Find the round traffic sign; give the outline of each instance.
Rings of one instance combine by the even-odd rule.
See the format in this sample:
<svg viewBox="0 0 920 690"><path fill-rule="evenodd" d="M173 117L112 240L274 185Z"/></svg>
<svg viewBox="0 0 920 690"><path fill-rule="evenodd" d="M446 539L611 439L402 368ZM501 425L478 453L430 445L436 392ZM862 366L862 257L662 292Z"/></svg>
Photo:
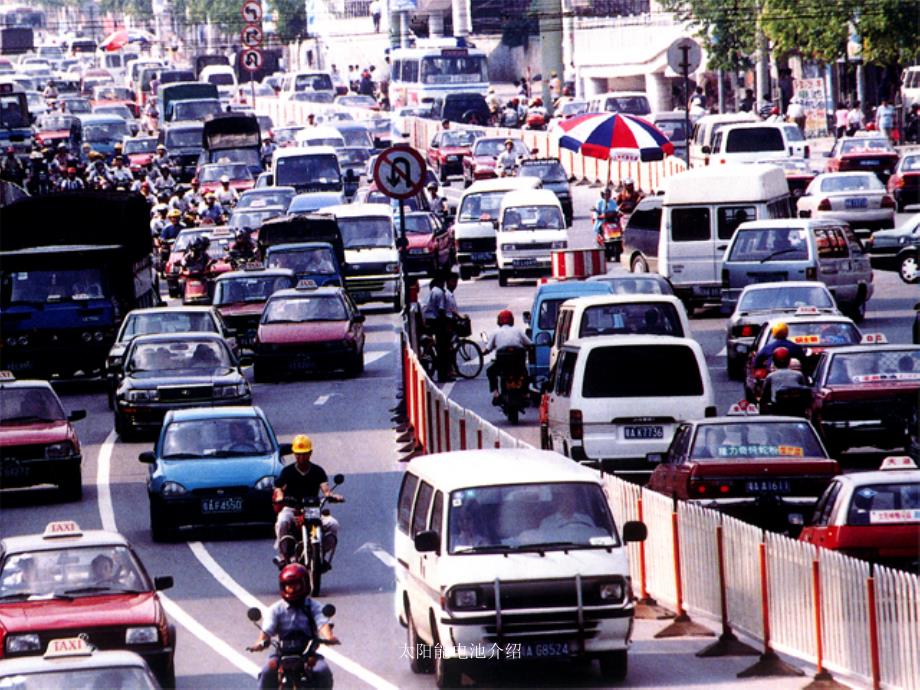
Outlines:
<svg viewBox="0 0 920 690"><path fill-rule="evenodd" d="M420 153L406 145L399 145L388 148L379 155L374 165L373 178L378 190L387 196L401 200L407 199L419 193L424 185L426 169L426 164Z"/></svg>
<svg viewBox="0 0 920 690"><path fill-rule="evenodd" d="M683 74L685 66L688 74L696 72L701 63L702 55L702 51L700 46L694 39L687 37L683 37L674 41L669 47L667 51L667 58L669 67L679 75Z"/></svg>
<svg viewBox="0 0 920 690"><path fill-rule="evenodd" d="M263 32L261 26L254 24L248 24L241 30L241 40L243 45L252 48L257 48L262 44L263 38Z"/></svg>
<svg viewBox="0 0 920 690"><path fill-rule="evenodd" d="M241 7L241 13L244 20L249 23L256 23L261 21L263 17L263 9L260 0L246 0Z"/></svg>
<svg viewBox="0 0 920 690"><path fill-rule="evenodd" d="M256 72L263 66L263 56L260 50L256 48L247 48L240 52L240 60L243 68L250 72Z"/></svg>

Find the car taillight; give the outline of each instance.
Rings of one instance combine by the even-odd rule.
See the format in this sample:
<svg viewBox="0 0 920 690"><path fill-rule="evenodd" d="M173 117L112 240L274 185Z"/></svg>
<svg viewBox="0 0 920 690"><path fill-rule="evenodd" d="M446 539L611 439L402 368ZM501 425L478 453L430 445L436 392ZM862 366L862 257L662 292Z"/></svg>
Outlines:
<svg viewBox="0 0 920 690"><path fill-rule="evenodd" d="M901 189L905 188L905 179L899 175L895 175L889 180L893 187Z"/></svg>
<svg viewBox="0 0 920 690"><path fill-rule="evenodd" d="M880 206L883 208L895 208L895 202L893 198L888 195L883 195Z"/></svg>
<svg viewBox="0 0 920 690"><path fill-rule="evenodd" d="M690 498L696 497L709 496L716 497L721 495L723 496L729 494L731 490L731 484L727 482L723 482L703 480L695 478L691 478L689 486L689 494Z"/></svg>
<svg viewBox="0 0 920 690"><path fill-rule="evenodd" d="M740 330L740 337L751 337L756 335L754 325L743 325Z"/></svg>
<svg viewBox="0 0 920 690"><path fill-rule="evenodd" d="M573 440L583 440L583 416L581 410L570 410L569 416L570 430L570 435Z"/></svg>
<svg viewBox="0 0 920 690"><path fill-rule="evenodd" d="M810 158L810 147L809 145L805 145L804 150L804 157L806 160Z"/></svg>
<svg viewBox="0 0 920 690"><path fill-rule="evenodd" d="M814 265L810 267L806 268L805 275L806 280L817 280L817 269Z"/></svg>
<svg viewBox="0 0 920 690"><path fill-rule="evenodd" d="M831 205L830 200L825 198L820 201L817 207L817 211L831 211Z"/></svg>

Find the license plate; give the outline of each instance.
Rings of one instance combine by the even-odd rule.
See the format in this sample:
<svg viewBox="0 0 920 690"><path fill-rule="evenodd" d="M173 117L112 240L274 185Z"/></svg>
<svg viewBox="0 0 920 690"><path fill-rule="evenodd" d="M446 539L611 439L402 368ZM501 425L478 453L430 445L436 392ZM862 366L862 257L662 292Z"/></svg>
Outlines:
<svg viewBox="0 0 920 690"><path fill-rule="evenodd" d="M862 208L867 208L868 204L868 200L865 198L846 198L845 201L845 208L849 209Z"/></svg>
<svg viewBox="0 0 920 690"><path fill-rule="evenodd" d="M308 359L294 359L289 362L289 368L296 370L310 370L315 368L313 361Z"/></svg>
<svg viewBox="0 0 920 690"><path fill-rule="evenodd" d="M880 160L872 159L863 159L858 163L863 167L875 167L880 165Z"/></svg>
<svg viewBox="0 0 920 690"><path fill-rule="evenodd" d="M745 483L746 492L760 494L771 493L777 493L784 494L789 493L791 489L789 480L750 480Z"/></svg>
<svg viewBox="0 0 920 690"><path fill-rule="evenodd" d="M13 370L24 370L31 369L32 365L31 361L13 361L11 362L5 362L4 365L6 369Z"/></svg>
<svg viewBox="0 0 920 690"><path fill-rule="evenodd" d="M243 500L239 497L230 497L228 498L213 498L203 499L201 503L202 513L210 514L215 513L240 513L243 509Z"/></svg>
<svg viewBox="0 0 920 690"><path fill-rule="evenodd" d="M371 293L367 291L355 291L353 292L349 292L350 295L355 302L363 302L370 301L371 297Z"/></svg>
<svg viewBox="0 0 920 690"><path fill-rule="evenodd" d="M494 260L494 254L489 252L474 252L471 256L472 261L477 262L489 262Z"/></svg>
<svg viewBox="0 0 920 690"><path fill-rule="evenodd" d="M533 267L537 265L537 260L534 258L522 258L518 259L512 259L512 267Z"/></svg>
<svg viewBox="0 0 920 690"><path fill-rule="evenodd" d="M571 655L569 643L565 642L526 643L521 643L520 658L552 658L567 657Z"/></svg>
<svg viewBox="0 0 920 690"><path fill-rule="evenodd" d="M664 430L662 426L626 426L624 429L624 439L663 439Z"/></svg>
<svg viewBox="0 0 920 690"><path fill-rule="evenodd" d="M693 289L695 293L701 296L705 297L714 298L721 297L721 287L695 287Z"/></svg>
<svg viewBox="0 0 920 690"><path fill-rule="evenodd" d="M787 273L749 273L748 276L752 283L775 282L785 281L787 278Z"/></svg>
<svg viewBox="0 0 920 690"><path fill-rule="evenodd" d="M3 466L2 473L2 477L13 478L20 478L28 476L30 472L30 468L28 466L19 464L8 464Z"/></svg>

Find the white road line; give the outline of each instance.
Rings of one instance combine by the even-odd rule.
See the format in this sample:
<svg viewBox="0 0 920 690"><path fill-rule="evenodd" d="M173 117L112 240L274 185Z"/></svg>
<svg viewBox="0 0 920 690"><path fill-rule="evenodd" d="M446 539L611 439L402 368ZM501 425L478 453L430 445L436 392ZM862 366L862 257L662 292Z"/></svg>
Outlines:
<svg viewBox="0 0 920 690"><path fill-rule="evenodd" d="M723 348L715 355L718 357L723 357L727 356L727 347L723 346Z"/></svg>
<svg viewBox="0 0 920 690"><path fill-rule="evenodd" d="M395 568L396 564L396 559L380 545L372 542L367 542L356 550L355 552L368 551L389 568Z"/></svg>
<svg viewBox="0 0 920 690"><path fill-rule="evenodd" d="M329 395L320 395L314 402L314 406L323 406L333 396Z"/></svg>
<svg viewBox="0 0 920 690"><path fill-rule="evenodd" d="M366 352L364 355L364 360L365 366L370 364L389 355L394 351L390 350L386 351L378 351Z"/></svg>
<svg viewBox="0 0 920 690"><path fill-rule="evenodd" d="M96 477L98 505L103 529L110 531L117 531L115 520L109 480L112 452L117 435L113 429L107 436L100 449L97 460L97 479Z"/></svg>
<svg viewBox="0 0 920 690"><path fill-rule="evenodd" d="M450 394L455 384L454 380L445 384L441 389L441 391L448 399L450 396Z"/></svg>

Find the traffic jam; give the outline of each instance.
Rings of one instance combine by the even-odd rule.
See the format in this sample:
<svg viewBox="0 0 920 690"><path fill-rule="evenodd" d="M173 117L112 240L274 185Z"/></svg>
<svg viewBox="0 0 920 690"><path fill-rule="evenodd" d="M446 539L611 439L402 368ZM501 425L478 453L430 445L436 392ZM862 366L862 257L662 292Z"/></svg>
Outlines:
<svg viewBox="0 0 920 690"><path fill-rule="evenodd" d="M796 109L733 100L721 111L699 87L665 110L661 94L625 90L589 94L566 78L490 80L490 54L465 37L414 38L381 51L367 67L302 61L263 49L263 5L245 0L243 45L236 54L182 41L167 50L159 32L114 27L106 36L4 5L0 59L0 688L224 688L429 687L679 687L694 682L743 687L745 660L707 661L700 645L670 648L658 639L693 614L732 636L732 586L758 623L738 626L744 642L765 647L760 661L825 678L825 662L855 687L911 687L920 677L916 620L894 612L920 605L920 157L917 106L894 136L882 104L854 127L807 136ZM821 607L817 588L800 608L816 607L816 652L785 641L781 586L783 567L765 561L774 542L812 563L851 569L860 597L870 579L870 622L848 625ZM859 648L871 664L822 653L822 628ZM721 610L694 604L693 571L722 590ZM899 578L898 600L877 621L875 584ZM723 534L755 534L762 552L724 548ZM738 569L729 585L724 564L734 558L753 574L752 590ZM364 33L381 24L376 0L360 16ZM685 537L702 523L718 525L718 541ZM656 597L678 613L674 623L652 614ZM902 657L883 647L902 637Z"/></svg>

